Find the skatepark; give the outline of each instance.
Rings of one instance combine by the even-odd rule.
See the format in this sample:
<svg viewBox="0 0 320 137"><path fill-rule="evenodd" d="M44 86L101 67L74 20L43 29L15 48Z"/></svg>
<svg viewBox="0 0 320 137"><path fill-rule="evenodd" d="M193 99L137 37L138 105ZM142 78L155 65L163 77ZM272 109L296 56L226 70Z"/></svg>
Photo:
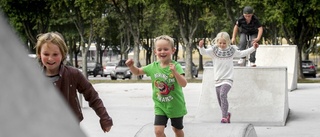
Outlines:
<svg viewBox="0 0 320 137"><path fill-rule="evenodd" d="M154 119L153 104L151 97L151 85L147 83L102 83L93 85L98 91L114 121L114 125L109 133L103 133L98 122L98 118L93 110L87 106L84 106L83 112L85 118L81 125L82 130L86 133L88 137L101 137L105 136L114 137L133 137L141 130L147 130L149 136L154 136L152 125ZM313 84L298 84L297 89L288 93L288 105L290 110L285 125L253 125L255 133L259 137L315 137L320 135L320 131L318 129L320 126L320 106L319 93L320 86L317 82ZM248 116L241 116L242 118L233 110L229 110L233 113L230 124L221 124L219 118L221 114L216 115L213 113L211 119L207 119L211 122L196 122L195 120L199 110L199 103L200 103L202 83L188 83L187 87L184 88L185 99L187 105L188 113L184 118L186 137L193 137L188 135L189 132L192 136L195 133L203 133L202 136L227 137L233 137L242 135L240 134L232 134L242 131L238 128L249 123L246 122L241 122L240 120L248 118ZM173 133L170 127L167 127L165 131L168 137L173 137ZM201 127L206 128L206 132L202 130L197 130ZM261 115L270 115L275 112L266 113ZM237 105L238 104L230 103L230 107ZM211 133L220 129L218 133ZM210 104L217 107L219 104ZM229 92L230 96L234 93Z"/></svg>
<svg viewBox="0 0 320 137"><path fill-rule="evenodd" d="M257 61L258 67L235 67L234 80L234 85L228 95L229 103L229 111L232 113L231 124L220 124L221 112L215 94L215 89L211 80L214 75L211 67L204 69L202 83L189 83L184 90L188 110L188 114L184 117L185 126L184 130L187 137L201 136L206 137L271 137L282 137L286 136L291 137L318 136L320 133L314 126L320 125L316 122L319 118L315 115L320 113L319 107L316 102L320 102L317 98L320 94L319 90L320 84L298 84L296 78L296 61L289 60L296 57L296 46L278 47L262 46L259 55L259 49L257 52L257 58L267 58L273 61L273 57L280 58L277 56L269 57L266 55L282 55L281 59L279 63L261 62ZM133 136L137 137L154 136L152 123L154 118L153 109L153 103L151 99L151 84L143 83L121 85L104 83L106 84L95 84L96 88L102 93L106 92L106 105L111 105L109 111L115 110L115 117L120 120L119 127L115 125L112 130L117 133L121 133L121 136ZM90 137L99 136L99 128L92 132L92 128L88 128L88 123L94 124L95 120L85 121L80 124L82 128ZM165 130L166 135L170 137L174 135L170 127ZM94 115L90 108L84 110L84 113L91 111L90 115ZM121 124L126 125L125 134L123 131ZM283 50L292 52L283 55ZM111 131L108 135L113 136ZM120 136L119 134L114 136Z"/></svg>

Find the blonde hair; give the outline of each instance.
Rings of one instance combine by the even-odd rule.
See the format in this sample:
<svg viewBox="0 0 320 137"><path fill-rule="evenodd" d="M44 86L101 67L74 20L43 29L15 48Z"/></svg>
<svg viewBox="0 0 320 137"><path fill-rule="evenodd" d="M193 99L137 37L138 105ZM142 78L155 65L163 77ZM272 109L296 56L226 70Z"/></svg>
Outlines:
<svg viewBox="0 0 320 137"><path fill-rule="evenodd" d="M173 38L169 37L171 36L166 35L163 35L156 37L154 41L155 44L158 40L165 40L169 42L172 48L176 48L174 46L174 42Z"/></svg>
<svg viewBox="0 0 320 137"><path fill-rule="evenodd" d="M40 34L37 36L36 51L37 58L40 60L40 53L42 48L45 43L50 43L54 44L58 46L62 55L62 60L64 61L67 57L68 49L65 42L63 37L60 33L56 32L47 32L49 33Z"/></svg>
<svg viewBox="0 0 320 137"><path fill-rule="evenodd" d="M226 41L226 45L229 46L230 46L231 42L229 34L226 32L220 32L220 34L219 32L215 38L214 37L214 42L213 42L215 46L217 44L220 39L224 39Z"/></svg>

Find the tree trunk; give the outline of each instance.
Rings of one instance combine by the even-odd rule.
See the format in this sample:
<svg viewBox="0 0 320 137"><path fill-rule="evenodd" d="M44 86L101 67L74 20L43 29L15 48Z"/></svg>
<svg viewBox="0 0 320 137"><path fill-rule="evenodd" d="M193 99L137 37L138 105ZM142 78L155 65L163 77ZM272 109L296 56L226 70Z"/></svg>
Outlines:
<svg viewBox="0 0 320 137"><path fill-rule="evenodd" d="M82 48L81 50L82 54L82 72L84 76L88 78L87 69L87 52L88 54L87 50L88 51L85 46L85 43L84 42L80 42L82 43L80 44Z"/></svg>
<svg viewBox="0 0 320 137"><path fill-rule="evenodd" d="M134 39L134 57L133 59L135 63L135 66L140 67L141 67L140 60L139 61L140 57L139 55L140 51L139 47L140 43L140 39L138 35L136 34L137 35L133 35ZM133 80L142 79L136 75L132 75L132 78Z"/></svg>

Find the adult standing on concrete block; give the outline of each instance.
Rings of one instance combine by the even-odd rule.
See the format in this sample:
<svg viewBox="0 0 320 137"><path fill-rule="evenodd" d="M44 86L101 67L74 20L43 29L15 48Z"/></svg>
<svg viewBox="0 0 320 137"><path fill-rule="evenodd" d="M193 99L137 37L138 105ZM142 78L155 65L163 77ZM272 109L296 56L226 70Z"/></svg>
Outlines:
<svg viewBox="0 0 320 137"><path fill-rule="evenodd" d="M228 102L227 95L231 88L233 83L233 69L234 71L233 62L233 58L236 57L243 57L255 51L255 49L259 47L258 43L253 43L253 46L250 48L242 51L238 50L236 46L231 46L231 42L229 34L226 32L221 32L219 33L218 33L215 39L214 44L212 47L205 49L203 46L204 41L202 39L199 43L199 50L201 55L208 55L213 58L212 59L214 68L214 76L217 98L222 112L222 116L221 123L230 123L230 121L231 113L228 112L229 106Z"/></svg>
<svg viewBox="0 0 320 137"><path fill-rule="evenodd" d="M100 118L100 123L101 127L104 132L109 132L113 124L113 122L111 118L108 114L104 105L98 94L89 81L84 76L79 70L73 67L64 65L63 63L67 57L68 49L64 40L61 34L56 32L48 32L50 33L40 34L38 37L36 47L36 53L44 73L48 80L59 90L61 94L69 105L71 109L74 113L79 122L83 120L83 116L77 95L77 91L83 95L86 101L88 101L90 107L93 108L96 113Z"/></svg>
<svg viewBox="0 0 320 137"><path fill-rule="evenodd" d="M236 42L236 36L238 32L238 31L240 27L240 38L239 49L241 50L245 50L247 45L247 40L251 41L251 42L248 47L252 47L253 43L258 43L262 36L263 30L263 28L257 16L254 15L254 10L252 7L248 6L246 6L243 10L243 15L239 17L239 18L236 22L233 31L232 40L231 40L234 45ZM251 55L250 53L250 58L249 60L252 67L254 67L256 66L255 61L256 61L255 54L255 50ZM238 62L238 64L243 64L245 60L245 59L243 56Z"/></svg>

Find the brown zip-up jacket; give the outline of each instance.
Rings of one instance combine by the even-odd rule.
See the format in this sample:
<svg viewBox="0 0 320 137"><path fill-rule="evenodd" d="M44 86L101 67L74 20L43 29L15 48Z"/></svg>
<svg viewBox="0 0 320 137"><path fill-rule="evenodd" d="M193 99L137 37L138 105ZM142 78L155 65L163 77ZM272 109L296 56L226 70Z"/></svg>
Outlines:
<svg viewBox="0 0 320 137"><path fill-rule="evenodd" d="M59 74L59 79L53 83L59 90L70 106L76 117L77 117L80 123L83 119L83 116L81 108L77 94L77 91L83 95L86 101L88 101L89 105L96 113L100 118L100 124L103 132L105 128L113 125L113 123L112 119L108 114L105 107L104 107L103 103L95 89L94 89L92 85L82 73L76 68L69 66L68 66L61 64Z"/></svg>

